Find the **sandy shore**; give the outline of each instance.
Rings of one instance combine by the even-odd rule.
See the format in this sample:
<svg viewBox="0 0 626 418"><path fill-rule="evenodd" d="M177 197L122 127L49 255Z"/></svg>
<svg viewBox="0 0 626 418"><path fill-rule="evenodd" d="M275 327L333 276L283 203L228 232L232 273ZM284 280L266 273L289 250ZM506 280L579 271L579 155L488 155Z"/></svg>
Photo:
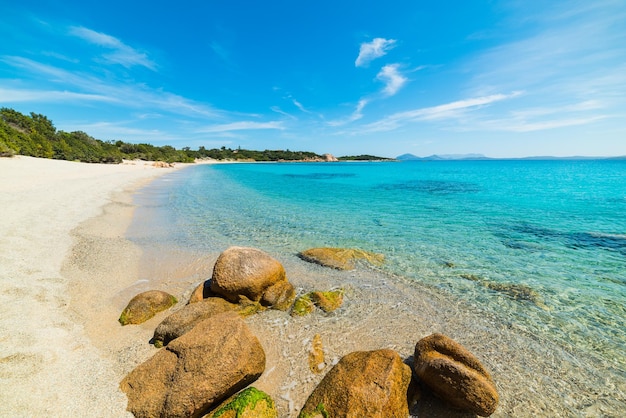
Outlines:
<svg viewBox="0 0 626 418"><path fill-rule="evenodd" d="M89 164L21 157L0 159L0 416L22 417L43 416L110 417L126 415L126 397L118 390L119 374L113 361L96 346L98 340L89 337L81 319L94 317L94 312L110 304L105 290L95 299L78 303L71 295L86 286L101 290L123 287L124 283L98 283L95 276L72 280L60 271L75 239L70 232L80 224L102 213L103 208L119 211L116 225L103 225L102 236L123 235L126 225L119 220L130 220L132 215L128 192L171 170L153 167L143 162L112 165ZM85 313L80 310L84 304L92 310ZM136 280L132 274L127 274L128 280Z"/></svg>

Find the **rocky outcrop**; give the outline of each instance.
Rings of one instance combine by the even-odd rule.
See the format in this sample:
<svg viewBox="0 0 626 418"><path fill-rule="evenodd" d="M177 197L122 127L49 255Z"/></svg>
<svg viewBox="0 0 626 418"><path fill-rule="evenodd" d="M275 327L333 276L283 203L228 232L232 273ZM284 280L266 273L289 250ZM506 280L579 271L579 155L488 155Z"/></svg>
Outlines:
<svg viewBox="0 0 626 418"><path fill-rule="evenodd" d="M324 248L314 248L303 251L298 254L301 259L324 266L340 270L351 270L355 268L358 260L369 262L374 265L381 265L384 261L384 255L365 251L357 249L322 247Z"/></svg>
<svg viewBox="0 0 626 418"><path fill-rule="evenodd" d="M301 411L299 418L307 418L319 416L330 417L405 418L409 415L407 399L407 391L411 377L411 371L409 366L405 365L399 355L394 350L385 349L367 352L353 352L343 357L327 374L309 397Z"/></svg>
<svg viewBox="0 0 626 418"><path fill-rule="evenodd" d="M278 416L274 401L265 393L253 387L248 387L227 400L209 414L203 418L277 418Z"/></svg>
<svg viewBox="0 0 626 418"><path fill-rule="evenodd" d="M257 379L265 369L265 353L257 338L251 333L242 318L234 312L225 312L217 315L196 325L191 331L172 341L151 358L137 367L123 379L119 387L128 395L128 410L138 417L197 417L209 411L220 400L232 395Z"/></svg>
<svg viewBox="0 0 626 418"><path fill-rule="evenodd" d="M324 154L323 155L324 161L329 162L336 162L340 161L333 155L328 153Z"/></svg>
<svg viewBox="0 0 626 418"><path fill-rule="evenodd" d="M132 298L121 314L118 320L122 325L135 324L140 324L155 316L157 313L167 309L177 303L176 298L168 293L156 290L153 290L141 293Z"/></svg>
<svg viewBox="0 0 626 418"><path fill-rule="evenodd" d="M498 394L494 383L489 374L476 357L461 345L443 334L433 334L422 339L416 344L414 358L414 370L420 381L430 388L435 394L457 408L467 410L482 416L489 416L495 411L498 401Z"/></svg>
<svg viewBox="0 0 626 418"><path fill-rule="evenodd" d="M156 327L152 341L156 347L161 347L168 344L171 341L181 336L189 331L200 322L223 312L234 311L238 311L238 306L220 298L209 298L197 303L187 305L178 311L173 313L166 318Z"/></svg>
<svg viewBox="0 0 626 418"><path fill-rule="evenodd" d="M295 291L291 284L287 282L285 271L281 263L264 252L258 249L243 247L230 247L219 256L214 267L210 288L212 292L232 302L237 303L243 298L273 306L288 306L295 296Z"/></svg>

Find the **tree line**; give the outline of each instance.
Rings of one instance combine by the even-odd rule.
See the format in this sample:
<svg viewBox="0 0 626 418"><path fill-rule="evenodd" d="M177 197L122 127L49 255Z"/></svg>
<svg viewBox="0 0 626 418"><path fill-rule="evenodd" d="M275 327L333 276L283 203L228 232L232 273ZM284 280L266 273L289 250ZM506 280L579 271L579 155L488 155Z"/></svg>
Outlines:
<svg viewBox="0 0 626 418"><path fill-rule="evenodd" d="M271 161L294 161L324 159L321 155L312 152L281 150L269 150L259 151L221 147L217 149L207 149L201 145L196 151L186 147L179 149L169 145L157 146L145 143L134 144L121 141L105 141L94 138L83 131L66 132L56 129L51 120L44 115L33 113L26 115L9 108L0 108L0 158L17 154L36 157L95 163L120 163L125 159L131 160L164 161L169 163L180 162L193 162L197 159L209 158L218 160ZM340 157L339 160L368 159L384 159L379 157L369 156Z"/></svg>

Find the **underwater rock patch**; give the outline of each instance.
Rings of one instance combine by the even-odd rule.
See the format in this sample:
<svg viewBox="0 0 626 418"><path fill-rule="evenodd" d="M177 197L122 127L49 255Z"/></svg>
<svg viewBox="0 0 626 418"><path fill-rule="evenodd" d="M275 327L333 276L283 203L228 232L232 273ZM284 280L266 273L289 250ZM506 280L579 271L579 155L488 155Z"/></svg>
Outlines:
<svg viewBox="0 0 626 418"><path fill-rule="evenodd" d="M312 248L298 253L298 256L305 261L340 270L353 270L356 266L356 261L364 261L376 266L381 265L384 261L384 255L357 249L336 248L328 247Z"/></svg>

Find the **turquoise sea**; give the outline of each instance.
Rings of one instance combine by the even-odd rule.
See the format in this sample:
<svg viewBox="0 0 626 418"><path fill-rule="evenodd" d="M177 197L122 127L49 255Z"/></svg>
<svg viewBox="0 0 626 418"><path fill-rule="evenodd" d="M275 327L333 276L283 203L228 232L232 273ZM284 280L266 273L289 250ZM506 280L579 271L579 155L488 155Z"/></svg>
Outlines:
<svg viewBox="0 0 626 418"><path fill-rule="evenodd" d="M137 196L138 211L128 236L143 247L158 241L163 247L183 248L200 253L217 253L232 245L259 247L281 260L309 247L329 246L358 248L384 254L387 260L378 274L404 278L434 290L495 317L543 340L590 356L593 363L623 379L626 361L626 161L492 161L473 161L309 163L252 163L199 165L167 175L153 182Z"/></svg>

